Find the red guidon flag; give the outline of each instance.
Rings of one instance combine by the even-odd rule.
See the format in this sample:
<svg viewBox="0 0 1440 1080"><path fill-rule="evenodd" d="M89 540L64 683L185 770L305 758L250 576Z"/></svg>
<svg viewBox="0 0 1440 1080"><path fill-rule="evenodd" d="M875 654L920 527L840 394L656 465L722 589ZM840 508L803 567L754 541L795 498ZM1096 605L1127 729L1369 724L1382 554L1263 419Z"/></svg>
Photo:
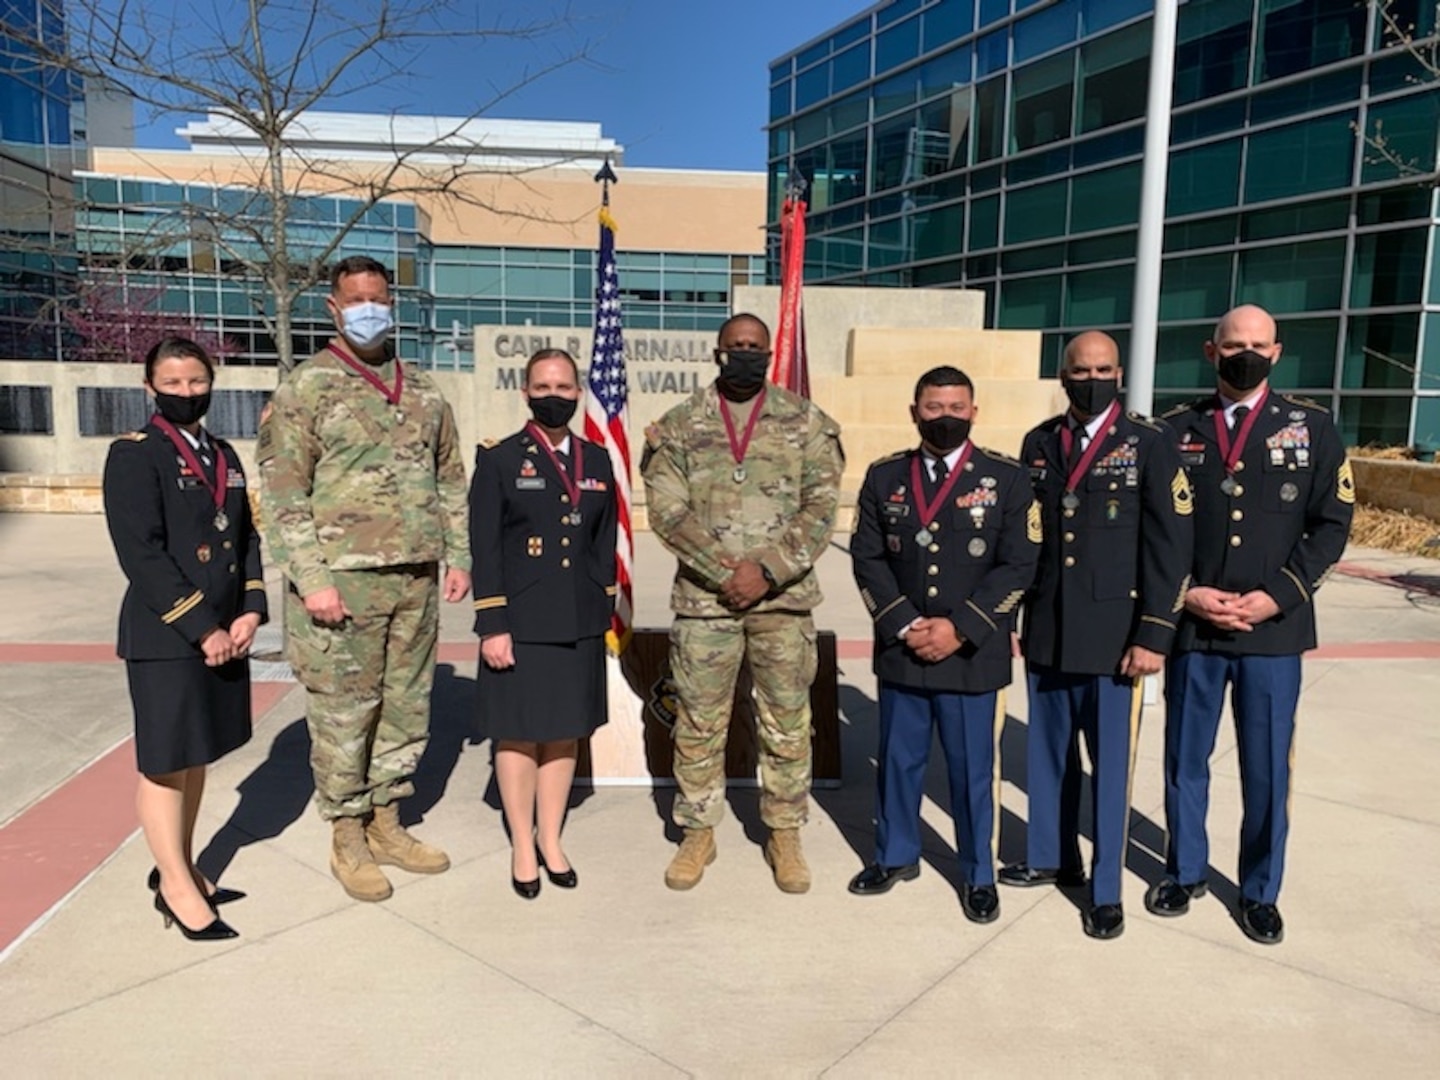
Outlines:
<svg viewBox="0 0 1440 1080"><path fill-rule="evenodd" d="M802 296L805 241L805 224L806 202L798 197L786 197L781 216L781 291L779 316L770 378L772 382L807 398L810 394Z"/></svg>

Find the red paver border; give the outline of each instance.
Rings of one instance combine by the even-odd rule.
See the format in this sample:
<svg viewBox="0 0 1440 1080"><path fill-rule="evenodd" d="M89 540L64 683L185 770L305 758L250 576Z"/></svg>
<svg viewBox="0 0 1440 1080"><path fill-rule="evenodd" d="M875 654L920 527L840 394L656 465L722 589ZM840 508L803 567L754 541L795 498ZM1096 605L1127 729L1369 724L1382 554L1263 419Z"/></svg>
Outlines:
<svg viewBox="0 0 1440 1080"><path fill-rule="evenodd" d="M120 847L138 827L134 807L136 773L133 740L128 737L0 828L0 919L0 955L12 945ZM257 682L252 685L252 717L260 718L294 687L295 683ZM107 646L108 659L114 659L113 646Z"/></svg>

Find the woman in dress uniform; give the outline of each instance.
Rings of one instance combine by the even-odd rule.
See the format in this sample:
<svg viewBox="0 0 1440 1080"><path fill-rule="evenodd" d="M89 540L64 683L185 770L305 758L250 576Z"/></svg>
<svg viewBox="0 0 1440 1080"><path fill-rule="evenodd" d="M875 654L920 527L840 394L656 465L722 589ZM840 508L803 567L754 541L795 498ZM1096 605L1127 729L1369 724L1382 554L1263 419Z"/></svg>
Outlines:
<svg viewBox="0 0 1440 1080"><path fill-rule="evenodd" d="M544 349L529 358L523 391L534 419L523 430L490 449L480 448L470 494L470 535L474 567L475 631L482 638L478 680L480 717L494 748L495 772L512 843L512 885L518 894L529 900L539 895L541 867L555 887L574 888L578 876L561 848L560 836L576 765L579 741L606 721L607 700L604 647L615 595L616 496L608 452L573 435L568 428L581 394L576 361L563 350Z"/></svg>
<svg viewBox="0 0 1440 1080"><path fill-rule="evenodd" d="M156 865L149 878L156 910L191 940L217 940L238 936L216 913L215 907L245 894L215 887L193 863L193 836L208 764L246 742L251 734L248 651L267 610L258 539L251 521L244 474L235 450L200 426L211 399L214 366L202 347L182 338L168 338L150 350L145 361L144 386L154 398L156 412L145 428L113 442L104 468L103 493L108 526L120 566L129 582L120 613L118 655L125 660L134 713L138 770L137 812Z"/></svg>

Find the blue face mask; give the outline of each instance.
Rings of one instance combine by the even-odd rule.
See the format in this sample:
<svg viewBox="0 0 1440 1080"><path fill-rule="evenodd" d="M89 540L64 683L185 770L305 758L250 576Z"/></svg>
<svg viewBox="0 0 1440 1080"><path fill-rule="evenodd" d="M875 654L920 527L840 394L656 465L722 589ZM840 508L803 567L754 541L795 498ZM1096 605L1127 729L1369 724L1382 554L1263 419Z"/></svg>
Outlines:
<svg viewBox="0 0 1440 1080"><path fill-rule="evenodd" d="M352 345L360 349L369 349L381 343L387 338L394 326L392 312L389 306L373 302L365 302L342 309L343 334Z"/></svg>

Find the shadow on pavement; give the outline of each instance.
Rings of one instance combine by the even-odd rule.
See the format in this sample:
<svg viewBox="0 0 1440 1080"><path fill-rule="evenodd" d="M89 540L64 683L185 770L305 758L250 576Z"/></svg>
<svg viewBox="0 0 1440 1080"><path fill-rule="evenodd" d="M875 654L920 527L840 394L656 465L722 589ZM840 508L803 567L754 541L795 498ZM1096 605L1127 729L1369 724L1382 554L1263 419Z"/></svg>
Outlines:
<svg viewBox="0 0 1440 1080"><path fill-rule="evenodd" d="M230 817L214 835L196 861L210 880L218 881L241 848L279 836L303 814L315 788L309 760L310 740L304 717L287 724L274 738L268 756L236 787L241 797ZM431 703L430 741L415 773L415 796L402 802L402 821L406 826L417 824L443 795L466 742L478 743L471 719L474 708L474 685L471 679L458 676L453 665L438 666Z"/></svg>
<svg viewBox="0 0 1440 1080"><path fill-rule="evenodd" d="M313 793L313 778L309 762L310 741L305 720L301 718L290 723L275 736L268 756L236 787L241 798L230 817L211 839L196 861L202 871L213 881L219 882L225 870L242 847L278 836L303 813Z"/></svg>

